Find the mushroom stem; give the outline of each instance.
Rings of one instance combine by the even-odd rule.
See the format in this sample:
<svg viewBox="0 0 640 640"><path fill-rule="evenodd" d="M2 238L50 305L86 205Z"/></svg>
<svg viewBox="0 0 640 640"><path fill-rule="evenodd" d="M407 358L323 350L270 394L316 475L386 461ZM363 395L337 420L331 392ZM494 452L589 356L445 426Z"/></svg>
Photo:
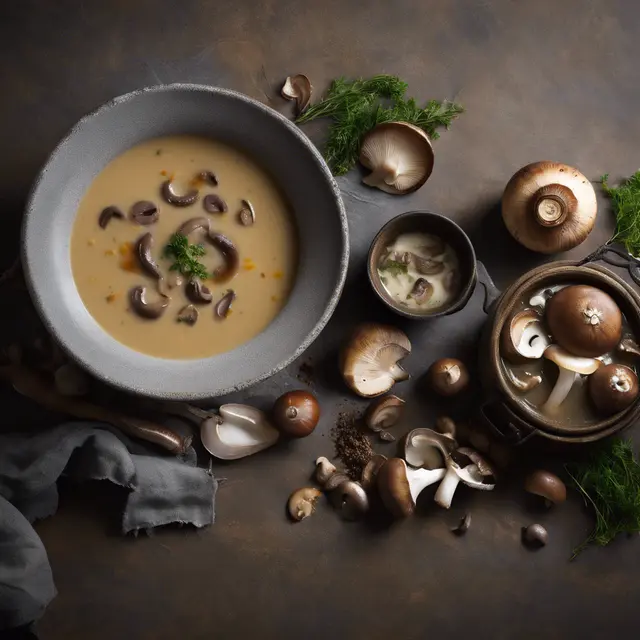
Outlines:
<svg viewBox="0 0 640 640"><path fill-rule="evenodd" d="M397 179L398 175L397 167L391 166L387 164L384 164L377 168L368 175L363 178L362 182L369 186L376 187L382 185L387 185L392 184Z"/></svg>
<svg viewBox="0 0 640 640"><path fill-rule="evenodd" d="M558 409L561 403L565 400L569 393L578 374L567 369L559 368L559 373L557 381L548 399L542 407L542 410L546 412L552 412Z"/></svg>
<svg viewBox="0 0 640 640"><path fill-rule="evenodd" d="M406 380L410 378L410 375L400 364L396 363L390 367L389 372L392 378L397 382Z"/></svg>
<svg viewBox="0 0 640 640"><path fill-rule="evenodd" d="M427 487L441 480L445 477L445 468L431 469L412 469L407 467L406 473L412 499L415 503L421 492Z"/></svg>
<svg viewBox="0 0 640 640"><path fill-rule="evenodd" d="M451 468L448 468L435 494L434 499L437 504L443 508L448 509L450 508L454 494L460 481L459 476L455 470Z"/></svg>

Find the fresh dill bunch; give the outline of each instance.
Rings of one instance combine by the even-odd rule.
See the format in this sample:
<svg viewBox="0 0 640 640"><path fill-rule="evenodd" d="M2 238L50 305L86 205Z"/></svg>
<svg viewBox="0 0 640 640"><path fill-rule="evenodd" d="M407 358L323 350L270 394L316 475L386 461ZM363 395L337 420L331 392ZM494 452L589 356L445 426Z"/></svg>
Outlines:
<svg viewBox="0 0 640 640"><path fill-rule="evenodd" d="M206 268L198 259L206 254L205 247L201 244L190 244L187 237L183 234L175 233L171 237L163 252L163 257L174 260L169 270L178 271L188 277L198 278L204 280L209 276Z"/></svg>
<svg viewBox="0 0 640 640"><path fill-rule="evenodd" d="M640 171L638 171L617 187L609 187L607 173L601 179L604 192L611 198L616 219L616 230L614 238L623 243L629 253L636 257L640 257Z"/></svg>
<svg viewBox="0 0 640 640"><path fill-rule="evenodd" d="M352 168L357 160L362 140L365 134L379 124L385 122L404 121L423 129L431 139L439 138L437 128L442 127L448 128L454 118L463 112L463 107L454 103L431 100L421 109L413 98L406 99L405 96L408 85L396 76L381 75L370 78L349 81L344 78L339 78L333 81L325 98L318 103L309 107L297 120L298 125L322 117L327 117L333 120L328 135L325 151L325 157L334 175L344 175Z"/></svg>
<svg viewBox="0 0 640 640"><path fill-rule="evenodd" d="M572 561L591 543L602 546L609 544L619 533L634 534L640 532L640 465L635 459L631 441L618 439L609 439L585 461L574 463L566 467L575 487L582 493L586 503L593 511L595 518L595 527L586 540L573 551Z"/></svg>

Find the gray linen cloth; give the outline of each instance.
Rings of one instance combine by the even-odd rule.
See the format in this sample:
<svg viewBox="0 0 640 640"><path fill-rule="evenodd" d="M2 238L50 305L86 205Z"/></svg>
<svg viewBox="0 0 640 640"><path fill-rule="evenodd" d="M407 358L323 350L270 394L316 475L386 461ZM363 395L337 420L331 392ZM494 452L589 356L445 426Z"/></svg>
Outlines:
<svg viewBox="0 0 640 640"><path fill-rule="evenodd" d="M125 500L121 530L126 533L177 522L201 527L214 522L214 502L218 484L210 472L197 466L196 452L191 448L180 459L134 441L106 425L84 422L67 423L33 435L0 435L0 630L25 625L39 618L56 593L50 565L42 542L32 526L33 521L55 514L58 504L57 480L63 474L77 480L108 480L129 490ZM186 426L177 421L166 424L177 431L185 430Z"/></svg>

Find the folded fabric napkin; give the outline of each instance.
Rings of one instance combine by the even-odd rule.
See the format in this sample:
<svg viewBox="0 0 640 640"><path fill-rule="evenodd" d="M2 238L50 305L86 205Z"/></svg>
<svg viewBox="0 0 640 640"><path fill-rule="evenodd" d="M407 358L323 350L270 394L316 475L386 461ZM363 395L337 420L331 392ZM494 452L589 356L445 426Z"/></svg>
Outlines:
<svg viewBox="0 0 640 640"><path fill-rule="evenodd" d="M191 524L199 528L214 522L214 502L218 484L210 472L197 466L196 452L191 448L180 458L164 454L132 440L107 425L83 422L69 423L32 435L14 435L0 436L0 630L27 624L38 618L56 593L48 558L42 542L31 525L34 521L55 514L58 504L57 480L63 474L79 480L108 480L130 490L125 501L122 524L123 533L151 528L175 522ZM176 421L166 424L176 431L183 431L187 426Z"/></svg>

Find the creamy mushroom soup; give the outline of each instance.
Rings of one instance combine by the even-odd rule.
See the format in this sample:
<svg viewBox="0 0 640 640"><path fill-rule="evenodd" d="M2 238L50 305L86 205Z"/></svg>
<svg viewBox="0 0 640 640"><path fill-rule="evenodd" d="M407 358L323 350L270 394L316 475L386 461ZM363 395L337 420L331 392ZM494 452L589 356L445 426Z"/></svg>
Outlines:
<svg viewBox="0 0 640 640"><path fill-rule="evenodd" d="M269 175L245 153L217 141L199 137L177 136L148 140L117 157L95 178L80 203L71 239L71 265L77 289L88 311L107 332L130 348L154 356L177 359L201 358L231 350L259 334L282 310L294 282L297 263L297 233L287 202Z"/></svg>

